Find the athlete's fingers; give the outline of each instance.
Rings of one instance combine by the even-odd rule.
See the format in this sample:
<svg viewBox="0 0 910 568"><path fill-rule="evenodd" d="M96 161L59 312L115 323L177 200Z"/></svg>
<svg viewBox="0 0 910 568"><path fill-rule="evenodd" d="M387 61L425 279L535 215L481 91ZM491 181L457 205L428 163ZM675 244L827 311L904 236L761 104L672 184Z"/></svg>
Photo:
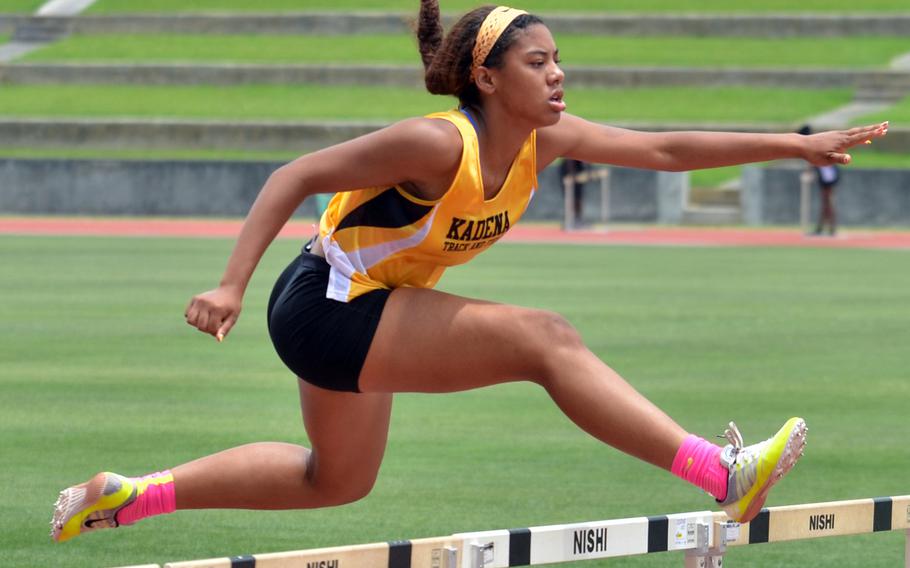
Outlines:
<svg viewBox="0 0 910 568"><path fill-rule="evenodd" d="M879 125L875 128L871 138L880 138L886 136L888 131L889 126L889 122L885 121ZM871 139L868 141L871 142Z"/></svg>
<svg viewBox="0 0 910 568"><path fill-rule="evenodd" d="M210 316L207 310L200 310L199 314L194 325L199 330L205 332L209 332L208 328Z"/></svg>
<svg viewBox="0 0 910 568"><path fill-rule="evenodd" d="M228 319L232 317L232 309L225 307L212 306L209 311L207 324L203 330L217 339L219 331Z"/></svg>
<svg viewBox="0 0 910 568"><path fill-rule="evenodd" d="M188 324L195 327L199 311L198 303L194 297L190 302L185 311L185 319Z"/></svg>
<svg viewBox="0 0 910 568"><path fill-rule="evenodd" d="M874 125L869 125L862 127L858 127L847 131L848 137L848 144L851 146L856 145L861 143L870 144L873 138L879 138L885 136L887 133L889 123L887 121L882 123Z"/></svg>
<svg viewBox="0 0 910 568"><path fill-rule="evenodd" d="M237 315L232 313L223 321L221 325L217 330L215 334L216 339L221 343L227 335L235 324L238 318Z"/></svg>
<svg viewBox="0 0 910 568"><path fill-rule="evenodd" d="M219 309L213 309L210 313L206 328L203 330L214 337L218 334L217 333L224 321L228 312L227 310Z"/></svg>
<svg viewBox="0 0 910 568"><path fill-rule="evenodd" d="M861 135L864 133L868 133L881 128L882 124L877 124L873 125L866 125L854 127L847 130L847 133L852 136L855 135Z"/></svg>
<svg viewBox="0 0 910 568"><path fill-rule="evenodd" d="M849 154L839 153L833 152L829 152L827 156L830 163L834 163L844 165L848 165L852 160L852 156Z"/></svg>
<svg viewBox="0 0 910 568"><path fill-rule="evenodd" d="M863 127L858 127L846 131L842 133L842 138L837 142L845 147L849 148L867 141L871 138L873 131Z"/></svg>

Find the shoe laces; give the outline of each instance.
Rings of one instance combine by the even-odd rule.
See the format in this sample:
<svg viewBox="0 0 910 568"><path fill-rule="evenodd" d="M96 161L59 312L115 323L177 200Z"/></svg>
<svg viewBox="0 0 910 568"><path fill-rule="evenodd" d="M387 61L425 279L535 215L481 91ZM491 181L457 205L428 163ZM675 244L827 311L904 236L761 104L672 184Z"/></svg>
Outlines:
<svg viewBox="0 0 910 568"><path fill-rule="evenodd" d="M727 458L731 468L740 469L744 468L760 457L764 442L755 444L748 446L744 446L744 439L735 422L731 421L726 429L723 436L729 443L730 447L730 451Z"/></svg>
<svg viewBox="0 0 910 568"><path fill-rule="evenodd" d="M744 439L735 422L731 421L724 433L723 437L726 438L738 453L744 447Z"/></svg>
<svg viewBox="0 0 910 568"><path fill-rule="evenodd" d="M730 422L723 436L729 443L723 454L723 461L730 471L735 494L741 496L747 493L754 483L757 477L757 461L760 457L763 444L759 443L745 448L743 436L734 422Z"/></svg>

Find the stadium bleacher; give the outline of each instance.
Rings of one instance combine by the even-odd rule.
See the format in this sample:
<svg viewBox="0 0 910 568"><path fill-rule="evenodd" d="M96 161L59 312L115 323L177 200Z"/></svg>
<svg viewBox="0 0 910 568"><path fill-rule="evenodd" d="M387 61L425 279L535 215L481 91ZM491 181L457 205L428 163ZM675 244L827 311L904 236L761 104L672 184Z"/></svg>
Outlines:
<svg viewBox="0 0 910 568"><path fill-rule="evenodd" d="M407 30L413 14L401 10L401 3L351 0L335 11L299 11L278 0L256 4L256 12L248 11L250 3L181 3L180 11L169 4L98 0L79 16L22 18L35 3L14 2L0 18L13 37L4 47L11 61L0 65L0 99L0 156L61 156L134 157L146 150L155 158L210 157L285 158L371 130L396 119L448 106L452 101L426 95L421 89L419 59ZM672 14L659 11L659 3L638 4L641 14L622 11L622 3L611 3L612 13L592 10L597 4L579 0L561 3L562 10L543 15L563 44L573 111L593 119L643 129L692 128L786 131L808 122L834 127L910 113L910 70L903 40L910 32L910 13L884 0L852 12L835 3L830 12L767 12L774 5L739 3L737 12L715 13L677 2ZM910 166L910 138L893 118L894 128L877 152L857 152L856 165L893 166ZM736 201L735 171L698 173L690 198L709 205ZM229 127L244 129L243 137L227 135ZM26 53L15 52L15 44L28 46Z"/></svg>

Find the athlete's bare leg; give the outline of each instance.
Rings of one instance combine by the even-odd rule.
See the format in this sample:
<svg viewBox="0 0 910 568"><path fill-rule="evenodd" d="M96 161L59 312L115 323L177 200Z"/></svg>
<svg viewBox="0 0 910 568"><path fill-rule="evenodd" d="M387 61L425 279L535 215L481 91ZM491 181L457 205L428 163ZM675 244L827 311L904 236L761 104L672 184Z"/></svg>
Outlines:
<svg viewBox="0 0 910 568"><path fill-rule="evenodd" d="M394 291L389 298L360 377L360 388L365 392L452 392L519 380L529 380L542 385L567 416L587 432L615 448L668 470L687 432L637 391L585 347L579 335L563 317L551 312L467 299L427 289L402 288Z"/></svg>
<svg viewBox="0 0 910 568"><path fill-rule="evenodd" d="M450 392L527 379L542 385L565 413L584 430L620 450L668 470L687 433L587 349L574 329L559 315L549 312L467 299L431 290L402 288L390 295L360 378L361 394L337 393L300 382L302 410L312 449L289 444L263 443L238 447L174 468L177 508L235 508L268 509L308 508L343 504L364 497L373 486L385 449L393 392Z"/></svg>
<svg viewBox="0 0 910 568"><path fill-rule="evenodd" d="M257 443L234 448L173 468L177 509L224 508L268 509L298 509L338 505L358 500L368 494L375 482L385 449L393 395L384 393L362 394L342 393L321 389L299 380L302 413L312 449L283 443Z"/></svg>

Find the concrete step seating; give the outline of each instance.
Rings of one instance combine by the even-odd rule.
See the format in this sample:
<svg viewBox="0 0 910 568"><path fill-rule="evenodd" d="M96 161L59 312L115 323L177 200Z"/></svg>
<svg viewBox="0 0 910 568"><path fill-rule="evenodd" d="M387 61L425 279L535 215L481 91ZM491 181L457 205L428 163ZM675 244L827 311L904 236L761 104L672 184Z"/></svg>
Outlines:
<svg viewBox="0 0 910 568"><path fill-rule="evenodd" d="M53 18L34 17L25 20L16 26L11 40L18 42L47 43L55 41L64 37L70 33L68 23L65 19Z"/></svg>
<svg viewBox="0 0 910 568"><path fill-rule="evenodd" d="M699 14L661 15L593 13L587 14L541 14L554 33L599 34L615 36L666 36L787 37L910 36L910 8L906 14L815 14L723 15ZM415 13L380 13L298 12L294 13L268 14L130 14L26 17L0 14L0 29L26 21L54 22L65 27L68 32L84 34L127 33L255 34L294 34L309 33L345 35L352 34L409 33ZM447 25L454 21L455 15L450 14L443 16Z"/></svg>
<svg viewBox="0 0 910 568"><path fill-rule="evenodd" d="M75 144L102 145L113 136L118 147L236 147L264 149L285 148L314 149L379 128L382 124L322 123L220 123L216 121L153 120L145 121L96 120L44 121L0 120L0 145L61 146ZM29 44L53 42L69 34L141 33L220 34L325 34L406 33L414 14L309 12L286 14L133 14L24 17L0 14L0 32L15 30L13 41ZM123 83L148 84L220 84L273 83L368 84L420 86L422 73L417 66L361 65L270 65L196 64L192 65L42 64L14 63L0 66L0 83L32 84ZM783 14L761 15L698 15L552 14L544 17L554 32L638 36L730 36L785 37L910 36L910 10L905 14L859 15ZM815 88L856 88L856 102L888 106L910 94L910 65L891 70L783 69L737 69L569 67L574 86L623 86L736 85L786 87L796 83ZM686 218L699 224L732 223L741 219L736 189L710 190L694 188L690 195ZM729 129L780 131L790 125L692 125L626 124L627 127L654 130L677 129ZM910 133L893 130L889 138L889 150L910 152Z"/></svg>

